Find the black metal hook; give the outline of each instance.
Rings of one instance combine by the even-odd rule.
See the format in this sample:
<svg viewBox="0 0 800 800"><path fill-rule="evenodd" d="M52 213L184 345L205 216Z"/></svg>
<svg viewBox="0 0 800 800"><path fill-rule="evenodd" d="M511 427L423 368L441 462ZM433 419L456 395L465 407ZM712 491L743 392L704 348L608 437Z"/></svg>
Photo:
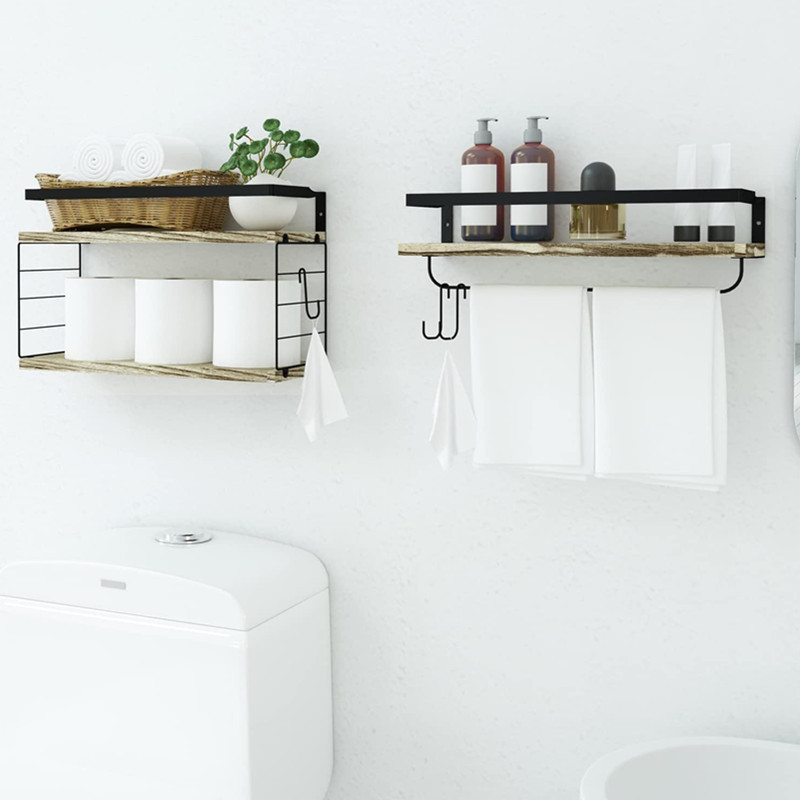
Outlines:
<svg viewBox="0 0 800 800"><path fill-rule="evenodd" d="M319 300L313 301L311 302L316 302L316 313L312 314L310 310L309 305L306 269L301 267L298 271L298 282L303 283L303 302L305 307L305 311L308 318L313 320L319 317L321 313L321 304Z"/></svg>
<svg viewBox="0 0 800 800"><path fill-rule="evenodd" d="M462 296L465 301L469 287L463 283L453 286L437 281L433 275L431 257L427 257L429 279L439 288L439 318L437 331L435 335L428 335L425 321L422 322L422 334L425 339L430 340L440 339L449 341L455 339L458 334L460 326L460 300ZM444 301L446 295L447 300L451 300L451 292L455 292L454 329L452 335L448 336L443 335Z"/></svg>

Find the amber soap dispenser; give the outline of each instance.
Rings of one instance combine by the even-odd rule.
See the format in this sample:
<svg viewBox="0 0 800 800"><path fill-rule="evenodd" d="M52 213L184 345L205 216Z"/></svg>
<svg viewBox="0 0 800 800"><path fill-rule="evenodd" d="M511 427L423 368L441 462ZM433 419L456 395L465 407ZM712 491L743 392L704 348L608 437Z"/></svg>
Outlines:
<svg viewBox="0 0 800 800"><path fill-rule="evenodd" d="M620 240L626 237L625 222L626 210L624 204L576 204L571 206L570 227L570 238L574 240ZM581 191L598 191L615 190L615 173L611 166L603 162L592 162L584 168L581 174Z"/></svg>
<svg viewBox="0 0 800 800"><path fill-rule="evenodd" d="M504 191L505 179L505 162L503 153L492 145L492 134L488 126L489 122L498 120L491 118L480 118L474 137L474 145L463 153L461 165L461 192L482 192L491 193ZM461 236L464 241L502 241L504 234L504 209L502 205L473 205L461 207Z"/></svg>
<svg viewBox="0 0 800 800"><path fill-rule="evenodd" d="M514 150L511 156L510 177L510 191L515 192L542 192L554 190L554 180L555 158L553 151L542 143L542 132L538 126L539 119L549 119L545 116L527 117L528 125L523 134L523 144ZM510 211L510 230L511 238L516 241L551 241L554 237L554 205L527 205L512 205Z"/></svg>

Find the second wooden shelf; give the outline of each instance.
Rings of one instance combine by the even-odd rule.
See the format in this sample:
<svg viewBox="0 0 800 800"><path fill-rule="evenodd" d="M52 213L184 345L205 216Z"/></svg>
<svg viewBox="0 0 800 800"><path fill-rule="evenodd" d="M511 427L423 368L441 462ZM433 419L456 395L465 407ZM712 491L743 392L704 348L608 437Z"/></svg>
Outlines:
<svg viewBox="0 0 800 800"><path fill-rule="evenodd" d="M685 243L650 243L619 241L573 241L567 242L505 242L405 243L399 245L399 255L412 256L538 256L561 257L704 257L761 258L765 256L765 244L728 242L720 243L703 242Z"/></svg>

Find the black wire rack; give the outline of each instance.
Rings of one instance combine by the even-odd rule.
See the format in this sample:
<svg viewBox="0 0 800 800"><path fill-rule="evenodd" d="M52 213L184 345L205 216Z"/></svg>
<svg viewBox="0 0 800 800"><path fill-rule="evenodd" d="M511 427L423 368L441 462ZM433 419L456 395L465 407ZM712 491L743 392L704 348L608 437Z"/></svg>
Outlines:
<svg viewBox="0 0 800 800"><path fill-rule="evenodd" d="M287 378L291 369L302 366L303 362L286 364L281 361L281 343L312 336L312 332L299 330L288 333L282 330L280 308L301 306L306 318L312 321L321 320L321 327L317 330L327 351L329 344L327 322L328 264L326 226L326 194L304 186L258 185L189 187L179 186L78 187L74 188L31 189L25 191L25 200L44 200L149 197L283 196L314 199L314 236L312 241L298 241L288 233L279 234L277 240L255 242L275 245L273 267L275 278L275 366ZM69 241L46 241L46 235L17 243L18 330L18 357L22 359L64 354L64 349L43 349L25 342L26 334L53 329L64 329L65 324L62 320L33 325L23 325L23 307L36 302L64 300L63 280L56 283L61 287L45 293L24 294L23 277L33 273L50 273L64 277L83 277L83 248L92 242L92 234L103 233L96 231L71 231ZM75 248L76 256L74 266L25 268L23 255L25 248L43 245ZM322 251L321 263L289 269L281 265L281 252L284 247L309 247ZM302 287L301 300L285 300L281 297L282 279L295 277ZM323 276L312 284L322 289L311 295L309 276ZM126 232L146 229L125 228Z"/></svg>

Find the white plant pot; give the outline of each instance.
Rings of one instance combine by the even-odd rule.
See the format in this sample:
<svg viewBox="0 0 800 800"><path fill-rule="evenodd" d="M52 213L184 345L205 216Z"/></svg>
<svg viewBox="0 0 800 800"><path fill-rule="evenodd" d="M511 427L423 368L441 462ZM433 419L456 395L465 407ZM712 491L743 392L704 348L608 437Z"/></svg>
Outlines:
<svg viewBox="0 0 800 800"><path fill-rule="evenodd" d="M297 199L292 197L270 196L230 196L229 201L230 211L236 222L243 228L247 230L277 231L289 224L296 214L297 208ZM269 174L259 174L245 185L273 184L292 185L289 181L281 179Z"/></svg>

